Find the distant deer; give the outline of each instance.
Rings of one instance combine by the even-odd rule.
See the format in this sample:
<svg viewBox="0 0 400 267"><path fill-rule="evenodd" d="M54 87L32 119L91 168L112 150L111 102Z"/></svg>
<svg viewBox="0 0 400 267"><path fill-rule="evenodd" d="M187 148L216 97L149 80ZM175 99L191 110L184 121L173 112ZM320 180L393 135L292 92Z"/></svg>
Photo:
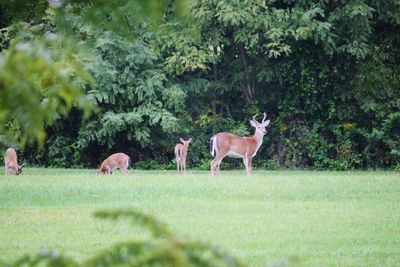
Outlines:
<svg viewBox="0 0 400 267"><path fill-rule="evenodd" d="M19 175L22 171L23 166L24 168L25 163L21 164L23 165L18 165L17 160L17 155L16 151L12 148L8 148L6 151L5 158L5 175L9 175L11 174L11 170L14 170L16 175Z"/></svg>
<svg viewBox="0 0 400 267"><path fill-rule="evenodd" d="M210 140L211 155L214 156L215 152L216 154L215 159L211 161L211 176L219 173L220 164L224 157L227 156L233 157L242 158L247 172L247 176L251 176L252 168L252 160L255 155L262 144L263 140L263 136L267 133L266 128L269 124L270 120L265 121L266 117L266 112L262 115L264 115L262 122L260 123L255 120L256 114L250 121L251 126L255 127L255 134L251 137L241 137L225 132L219 133L213 136Z"/></svg>
<svg viewBox="0 0 400 267"><path fill-rule="evenodd" d="M177 171L182 174L186 173L186 159L187 155L188 147L192 140L192 138L191 138L186 141L184 139L180 138L181 144L180 143L176 144L174 151L175 151L175 155L177 164Z"/></svg>
<svg viewBox="0 0 400 267"><path fill-rule="evenodd" d="M102 174L112 174L115 169L119 168L123 174L128 175L128 170L127 170L131 161L129 156L123 153L116 153L111 155L101 163L101 165L98 171L97 170L97 175Z"/></svg>

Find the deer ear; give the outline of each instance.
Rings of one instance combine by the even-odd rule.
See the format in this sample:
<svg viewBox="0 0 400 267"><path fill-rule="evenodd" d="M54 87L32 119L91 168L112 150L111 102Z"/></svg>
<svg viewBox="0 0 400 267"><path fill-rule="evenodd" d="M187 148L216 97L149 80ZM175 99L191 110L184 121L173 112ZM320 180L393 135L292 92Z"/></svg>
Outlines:
<svg viewBox="0 0 400 267"><path fill-rule="evenodd" d="M265 126L265 127L269 125L270 124L270 120L268 120L264 122Z"/></svg>
<svg viewBox="0 0 400 267"><path fill-rule="evenodd" d="M192 142L192 138L189 138L188 141L188 143L191 143Z"/></svg>
<svg viewBox="0 0 400 267"><path fill-rule="evenodd" d="M256 128L258 123L253 120L250 120L251 127L252 126Z"/></svg>
<svg viewBox="0 0 400 267"><path fill-rule="evenodd" d="M26 162L25 162L21 165L20 166L21 170L26 164Z"/></svg>
<svg viewBox="0 0 400 267"><path fill-rule="evenodd" d="M179 138L180 142L184 143L185 142L184 139L180 138L180 140Z"/></svg>

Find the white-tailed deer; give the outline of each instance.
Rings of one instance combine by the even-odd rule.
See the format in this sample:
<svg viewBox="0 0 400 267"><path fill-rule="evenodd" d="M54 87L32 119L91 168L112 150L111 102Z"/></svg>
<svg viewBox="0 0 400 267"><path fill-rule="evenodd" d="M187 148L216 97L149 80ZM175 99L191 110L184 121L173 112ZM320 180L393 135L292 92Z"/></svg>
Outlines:
<svg viewBox="0 0 400 267"><path fill-rule="evenodd" d="M250 176L252 171L252 158L255 156L263 141L263 136L267 133L266 128L269 124L271 120L266 120L266 112L264 115L262 122L260 123L255 120L255 115L250 122L251 126L255 127L255 134L251 137L241 137L225 132L219 133L213 136L210 141L211 154L213 157L215 152L216 154L215 159L211 161L211 176L219 173L220 164L224 157L227 156L233 157L242 158L248 175Z"/></svg>
<svg viewBox="0 0 400 267"><path fill-rule="evenodd" d="M127 155L123 153L116 153L111 155L101 163L101 165L98 171L97 170L97 175L102 174L112 174L115 169L119 168L123 174L128 175L128 169L130 162L130 157Z"/></svg>
<svg viewBox="0 0 400 267"><path fill-rule="evenodd" d="M10 175L11 174L11 170L15 171L15 174L18 175L22 172L22 168L24 167L25 163L21 164L23 165L18 165L17 159L17 155L16 151L12 148L8 148L6 151L5 158L5 173L6 175Z"/></svg>
<svg viewBox="0 0 400 267"><path fill-rule="evenodd" d="M186 171L186 159L187 155L188 147L192 140L192 138L189 139L185 141L184 139L180 138L180 140L182 144L176 144L174 151L175 151L175 155L177 164L177 169L179 173L184 174Z"/></svg>

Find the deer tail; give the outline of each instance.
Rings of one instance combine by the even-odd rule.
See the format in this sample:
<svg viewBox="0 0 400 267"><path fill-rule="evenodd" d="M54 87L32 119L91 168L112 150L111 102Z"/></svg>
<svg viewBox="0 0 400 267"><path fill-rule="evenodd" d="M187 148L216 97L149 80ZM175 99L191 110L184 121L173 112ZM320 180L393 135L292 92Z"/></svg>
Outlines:
<svg viewBox="0 0 400 267"><path fill-rule="evenodd" d="M177 145L174 150L175 156L177 161L180 161L181 159L181 151Z"/></svg>
<svg viewBox="0 0 400 267"><path fill-rule="evenodd" d="M217 142L217 137L215 134L212 138L211 136L210 143L210 152L212 156L214 156L216 151L216 153L218 153Z"/></svg>
<svg viewBox="0 0 400 267"><path fill-rule="evenodd" d="M180 148L178 151L178 156L179 160L182 160L182 151Z"/></svg>

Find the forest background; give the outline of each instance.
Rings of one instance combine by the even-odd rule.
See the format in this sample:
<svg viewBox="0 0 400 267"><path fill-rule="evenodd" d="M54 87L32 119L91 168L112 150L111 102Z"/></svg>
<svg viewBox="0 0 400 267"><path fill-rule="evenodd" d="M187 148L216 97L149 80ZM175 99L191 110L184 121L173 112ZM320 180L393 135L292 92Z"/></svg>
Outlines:
<svg viewBox="0 0 400 267"><path fill-rule="evenodd" d="M337 1L331 0L231 1L195 0L142 1L136 0L106 1L17 0L0 2L0 141L4 147L17 146L19 157L31 165L61 167L95 167L112 152L124 152L131 156L134 168L151 169L174 169L173 148L180 138L193 137L193 143L189 146L188 168L210 169L209 139L215 132L226 131L243 136L253 135L249 120L252 116L266 112L271 122L268 132L254 162L255 167L271 169L284 168L301 168L339 170L380 168L387 169L400 169L400 5L398 1L360 0ZM223 168L238 168L242 161L227 160Z"/></svg>

